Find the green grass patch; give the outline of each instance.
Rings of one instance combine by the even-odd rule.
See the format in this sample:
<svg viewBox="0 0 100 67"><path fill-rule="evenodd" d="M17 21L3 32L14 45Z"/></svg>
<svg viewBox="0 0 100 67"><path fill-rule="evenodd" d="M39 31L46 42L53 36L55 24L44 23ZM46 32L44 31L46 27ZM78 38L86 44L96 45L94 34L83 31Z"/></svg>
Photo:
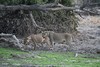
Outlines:
<svg viewBox="0 0 100 67"><path fill-rule="evenodd" d="M49 65L52 65L56 67L63 67L61 66L66 67L100 67L100 55L92 54L79 54L79 55L78 57L74 57L74 53L70 52L60 52L46 51L40 51L26 52L21 51L16 49L6 48L0 48L0 57L6 59L5 63L6 62L10 64L16 65L27 64L36 65L40 65L41 67L45 67ZM25 55L29 54L27 55L31 55L33 56L22 58L14 58L10 55L12 54L25 56L23 55L27 54Z"/></svg>
<svg viewBox="0 0 100 67"><path fill-rule="evenodd" d="M23 54L27 52L23 52L17 49L11 48L0 48L0 57L6 58L10 58L11 56L11 54Z"/></svg>

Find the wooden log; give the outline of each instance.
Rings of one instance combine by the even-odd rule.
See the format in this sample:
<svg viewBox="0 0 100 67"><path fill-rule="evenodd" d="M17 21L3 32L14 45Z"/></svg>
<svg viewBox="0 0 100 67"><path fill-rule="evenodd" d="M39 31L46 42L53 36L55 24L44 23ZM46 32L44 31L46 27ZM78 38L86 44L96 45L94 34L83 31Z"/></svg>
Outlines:
<svg viewBox="0 0 100 67"><path fill-rule="evenodd" d="M15 35L11 34L6 34L2 33L1 32L0 37L11 37L16 40L17 44L19 45L19 43L20 45L19 40Z"/></svg>
<svg viewBox="0 0 100 67"><path fill-rule="evenodd" d="M20 10L44 10L42 11L47 10L57 10L61 9L68 10L74 10L78 8L74 7L67 7L60 4L56 4L50 3L51 4L38 5L39 4L35 5L11 5L7 6L3 5L0 5L0 10L7 10L11 11Z"/></svg>
<svg viewBox="0 0 100 67"><path fill-rule="evenodd" d="M12 37L14 35L10 34L6 34L2 33L0 35L2 37Z"/></svg>

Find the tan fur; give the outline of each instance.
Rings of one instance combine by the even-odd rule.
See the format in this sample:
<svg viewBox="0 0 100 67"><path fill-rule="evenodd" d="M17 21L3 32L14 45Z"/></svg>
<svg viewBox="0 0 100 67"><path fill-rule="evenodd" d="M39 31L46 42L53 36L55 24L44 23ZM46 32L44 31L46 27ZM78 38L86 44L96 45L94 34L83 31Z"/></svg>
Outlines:
<svg viewBox="0 0 100 67"><path fill-rule="evenodd" d="M53 45L53 43L66 43L68 45L72 44L71 43L71 38L72 40L71 34L67 33L56 33L52 31L45 31L43 32L42 33L43 38L44 37L48 36L50 39L51 44Z"/></svg>
<svg viewBox="0 0 100 67"><path fill-rule="evenodd" d="M47 37L42 37L42 34L33 34L29 36L24 38L24 44L26 45L30 43L31 42L33 42L34 46L35 46L40 43L42 44L43 43L47 43L48 46L51 47L50 44L49 38Z"/></svg>

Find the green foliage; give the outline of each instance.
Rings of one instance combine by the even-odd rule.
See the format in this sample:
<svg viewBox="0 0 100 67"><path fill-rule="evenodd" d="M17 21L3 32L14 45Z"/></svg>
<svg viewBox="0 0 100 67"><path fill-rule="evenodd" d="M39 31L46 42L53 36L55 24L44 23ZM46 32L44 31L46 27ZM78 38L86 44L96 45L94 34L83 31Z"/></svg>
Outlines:
<svg viewBox="0 0 100 67"><path fill-rule="evenodd" d="M39 4L52 3L56 1L54 0L0 0L0 4L8 5L12 5L23 4ZM59 0L59 2L63 4L68 6L71 5L71 0Z"/></svg>
<svg viewBox="0 0 100 67"><path fill-rule="evenodd" d="M43 0L0 0L0 4L11 5L24 4L34 4L39 3L39 4L43 3Z"/></svg>
<svg viewBox="0 0 100 67"><path fill-rule="evenodd" d="M60 3L67 6L71 6L72 2L72 0L61 0L61 2Z"/></svg>
<svg viewBox="0 0 100 67"><path fill-rule="evenodd" d="M92 0L93 3L100 3L100 0Z"/></svg>

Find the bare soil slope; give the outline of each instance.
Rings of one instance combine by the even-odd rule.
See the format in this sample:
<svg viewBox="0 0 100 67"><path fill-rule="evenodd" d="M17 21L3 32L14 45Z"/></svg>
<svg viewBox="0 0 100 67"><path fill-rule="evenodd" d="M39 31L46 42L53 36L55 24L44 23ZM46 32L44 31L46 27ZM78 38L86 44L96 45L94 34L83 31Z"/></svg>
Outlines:
<svg viewBox="0 0 100 67"><path fill-rule="evenodd" d="M100 16L84 16L83 15L84 19L80 18L79 25L77 29L80 33L76 36L74 38L73 50L77 50L78 52L85 53L100 53Z"/></svg>

